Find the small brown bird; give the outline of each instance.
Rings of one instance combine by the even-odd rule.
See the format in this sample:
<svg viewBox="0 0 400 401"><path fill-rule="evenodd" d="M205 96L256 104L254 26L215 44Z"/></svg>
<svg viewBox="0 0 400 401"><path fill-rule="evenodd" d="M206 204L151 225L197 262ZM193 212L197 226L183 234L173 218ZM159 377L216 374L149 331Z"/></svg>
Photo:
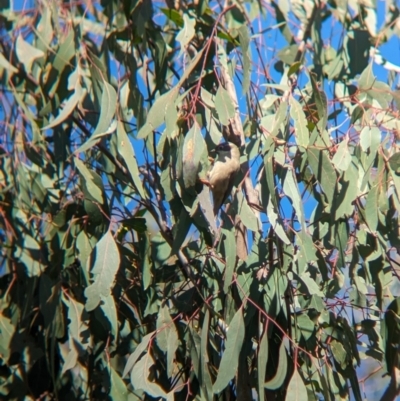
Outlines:
<svg viewBox="0 0 400 401"><path fill-rule="evenodd" d="M211 190L213 195L214 207L213 206L214 215L217 215L220 208L223 204L225 200L229 195L232 189L236 175L240 169L240 152L238 147L234 144L230 142L226 142L217 146L215 150L217 153L217 158L212 168L208 174L208 178Z"/></svg>

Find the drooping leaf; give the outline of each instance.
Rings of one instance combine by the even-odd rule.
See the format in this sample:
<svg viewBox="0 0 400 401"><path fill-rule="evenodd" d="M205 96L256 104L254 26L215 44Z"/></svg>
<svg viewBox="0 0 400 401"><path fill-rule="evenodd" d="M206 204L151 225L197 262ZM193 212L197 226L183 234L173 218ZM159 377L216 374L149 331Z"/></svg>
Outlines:
<svg viewBox="0 0 400 401"><path fill-rule="evenodd" d="M219 367L217 378L213 386L214 395L220 393L228 384L235 374L239 363L239 356L242 346L244 338L245 330L242 309L239 309L235 314L229 326L225 349L223 353Z"/></svg>
<svg viewBox="0 0 400 401"><path fill-rule="evenodd" d="M63 122L69 117L76 107L79 101L85 96L86 92L82 88L79 83L75 87L75 91L66 102L64 106L56 118L47 125L41 129L44 130L55 127Z"/></svg>
<svg viewBox="0 0 400 401"><path fill-rule="evenodd" d="M292 169L288 168L284 179L283 186L284 193L291 199L294 208L302 228L302 230L305 230L305 219L302 201L301 202L301 197L299 191L298 186L294 178Z"/></svg>
<svg viewBox="0 0 400 401"><path fill-rule="evenodd" d="M335 171L329 158L326 154L324 150L319 149L315 147L308 147L307 150L308 159L313 172L318 180L327 198L328 203L332 204L335 192L336 184L337 177Z"/></svg>
<svg viewBox="0 0 400 401"><path fill-rule="evenodd" d="M125 131L125 127L121 121L118 121L117 126L117 134L118 148L118 152L126 163L132 181L134 185L137 192L138 192L142 199L146 199L147 197L145 192L143 186L142 180L140 179L140 175L136 157L134 152L134 148L131 143L128 136Z"/></svg>
<svg viewBox="0 0 400 401"><path fill-rule="evenodd" d="M223 241L225 250L226 258L224 285L224 291L226 294L228 290L231 283L234 272L234 270L236 263L236 243L234 234L231 230L227 230L223 229L224 237Z"/></svg>
<svg viewBox="0 0 400 401"><path fill-rule="evenodd" d="M138 139L145 139L148 135L159 127L163 123L165 119L166 111L170 104L175 102L179 92L177 87L174 88L157 98L148 113L145 125L142 127L140 129L137 136Z"/></svg>
<svg viewBox="0 0 400 401"><path fill-rule="evenodd" d="M336 169L344 171L348 168L351 162L351 155L349 151L348 143L349 139L346 137L339 145L335 154L331 162L335 165Z"/></svg>
<svg viewBox="0 0 400 401"><path fill-rule="evenodd" d="M190 18L187 14L183 14L183 27L180 31L176 37L176 40L181 43L180 44L181 46L180 55L182 54L184 49L190 42L195 34L195 29L196 21L194 18Z"/></svg>
<svg viewBox="0 0 400 401"><path fill-rule="evenodd" d="M307 400L309 399L308 395L307 390L301 377L297 369L295 369L287 389L287 397L293 401L298 400L298 401L303 400Z"/></svg>
<svg viewBox="0 0 400 401"><path fill-rule="evenodd" d="M290 97L290 102L289 100L290 108L290 114L294 121L295 132L299 149L300 151L304 151L303 148L307 147L309 143L309 132L307 128L307 121L303 110L299 103L294 97Z"/></svg>
<svg viewBox="0 0 400 401"><path fill-rule="evenodd" d="M220 121L224 125L229 125L229 120L234 117L235 113L235 109L232 100L229 95L226 89L225 89L220 85L217 92L215 99L215 105Z"/></svg>
<svg viewBox="0 0 400 401"><path fill-rule="evenodd" d="M264 396L265 394L264 387L266 371L268 359L268 351L269 353L268 346L269 348L268 332L269 331L265 330L262 336L259 347L257 361L258 385L258 395L260 401L264 401Z"/></svg>
<svg viewBox="0 0 400 401"><path fill-rule="evenodd" d="M201 338L201 378L200 382L202 382L202 391L207 401L213 401L213 388L210 374L208 364L209 364L208 349L207 351L208 343L209 331L210 315L208 309L205 314L202 327Z"/></svg>
<svg viewBox="0 0 400 401"><path fill-rule="evenodd" d="M250 85L251 67L251 63L250 46L249 48L250 41L249 34L247 26L243 25L243 26L239 28L239 39L242 50L243 62L243 73L242 90L244 94L247 94Z"/></svg>
<svg viewBox="0 0 400 401"><path fill-rule="evenodd" d="M157 322L157 343L161 350L167 353L167 374L169 378L171 378L173 366L173 361L178 344L178 334L174 323L169 313L167 305L165 305L161 310L158 317Z"/></svg>
<svg viewBox="0 0 400 401"><path fill-rule="evenodd" d="M93 283L85 289L86 303L85 307L88 312L95 309L103 299L109 296L114 283L115 276L119 267L120 261L119 252L114 239L110 231L107 232L96 245L94 252L92 255L94 257L93 266L90 273L93 275Z"/></svg>
<svg viewBox="0 0 400 401"><path fill-rule="evenodd" d="M275 390L282 386L283 383L285 379L287 372L287 359L286 350L283 340L282 342L279 351L279 357L277 369L275 376L270 380L269 381L264 383L265 387L271 390Z"/></svg>
<svg viewBox="0 0 400 401"><path fill-rule="evenodd" d="M94 199L102 205L104 201L102 190L95 182L95 178L93 174L86 166L81 160L76 157L74 161L76 166L80 173L86 187L90 193L90 194Z"/></svg>
<svg viewBox="0 0 400 401"><path fill-rule="evenodd" d="M145 352L147 348L149 343L152 339L155 333L156 332L152 332L147 334L147 335L143 337L140 343L136 348L134 352L130 355L125 366L122 376L123 378L132 370L135 365L137 361L141 356L143 352Z"/></svg>
<svg viewBox="0 0 400 401"><path fill-rule="evenodd" d="M130 377L132 386L136 390L143 390L149 395L156 398L161 397L166 398L166 394L162 387L158 384L154 382L150 381L149 377L151 368L154 366L155 362L151 354L152 353L147 353L135 364L135 368L131 370L131 375Z"/></svg>

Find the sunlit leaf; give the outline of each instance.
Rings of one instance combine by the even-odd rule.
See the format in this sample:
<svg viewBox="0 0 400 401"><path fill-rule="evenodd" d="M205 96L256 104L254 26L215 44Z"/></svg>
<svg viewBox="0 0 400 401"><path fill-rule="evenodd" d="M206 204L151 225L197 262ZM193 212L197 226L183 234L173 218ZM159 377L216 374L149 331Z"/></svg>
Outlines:
<svg viewBox="0 0 400 401"><path fill-rule="evenodd" d="M143 200L146 198L146 194L144 190L140 175L136 157L134 152L134 148L131 143L129 138L125 131L125 127L121 121L118 121L117 126L118 153L121 155L126 164L135 188Z"/></svg>
<svg viewBox="0 0 400 401"><path fill-rule="evenodd" d="M30 73L31 71L33 62L37 59L44 57L44 52L31 45L31 44L24 40L23 36L21 34L17 36L16 45L16 53L19 60L24 66L25 70Z"/></svg>
<svg viewBox="0 0 400 401"><path fill-rule="evenodd" d="M332 160L332 162L338 170L346 171L349 166L351 162L351 155L349 151L348 140L347 136L339 145L335 154Z"/></svg>
<svg viewBox="0 0 400 401"><path fill-rule="evenodd" d="M235 113L235 109L232 100L229 95L227 91L221 86L219 86L217 93L215 97L215 105L220 121L224 125L228 125L230 119L234 117Z"/></svg>
<svg viewBox="0 0 400 401"><path fill-rule="evenodd" d="M88 312L96 308L102 300L110 295L114 282L115 276L120 264L120 258L118 249L111 233L108 231L96 245L93 256L94 258L93 266L90 273L93 275L93 283L85 289L86 303L85 307Z"/></svg>
<svg viewBox="0 0 400 401"><path fill-rule="evenodd" d="M193 37L195 33L195 29L196 21L194 18L190 18L187 14L183 14L183 23L184 23L183 27L180 31L176 37L176 41L180 42L181 46L180 55L183 51L185 47L189 44Z"/></svg>
<svg viewBox="0 0 400 401"><path fill-rule="evenodd" d="M287 360L286 349L284 343L285 342L282 342L279 351L279 359L276 373L274 377L270 380L269 381L264 383L264 386L269 389L272 390L279 389L277 388L281 387L285 379L287 372Z"/></svg>

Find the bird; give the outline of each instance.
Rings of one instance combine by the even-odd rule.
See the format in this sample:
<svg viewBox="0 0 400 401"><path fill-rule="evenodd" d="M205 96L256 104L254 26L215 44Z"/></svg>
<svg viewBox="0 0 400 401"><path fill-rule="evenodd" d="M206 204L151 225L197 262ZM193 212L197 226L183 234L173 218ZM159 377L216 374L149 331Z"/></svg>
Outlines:
<svg viewBox="0 0 400 401"><path fill-rule="evenodd" d="M240 169L240 150L236 145L230 142L225 142L220 144L214 149L217 154L217 158L212 168L208 174L208 179L213 197L213 211L215 216L218 214L219 210L230 193L234 183L235 178Z"/></svg>

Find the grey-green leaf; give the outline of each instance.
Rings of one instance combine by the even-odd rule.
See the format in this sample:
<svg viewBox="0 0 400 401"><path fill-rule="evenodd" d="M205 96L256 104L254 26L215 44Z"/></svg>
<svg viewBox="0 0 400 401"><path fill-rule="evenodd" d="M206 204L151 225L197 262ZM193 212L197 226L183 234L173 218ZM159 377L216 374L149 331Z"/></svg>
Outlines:
<svg viewBox="0 0 400 401"><path fill-rule="evenodd" d="M174 103L179 93L179 87L175 87L157 98L148 113L145 125L141 127L138 133L137 138L142 139L146 138L152 131L156 129L165 121L165 117L167 109L171 103Z"/></svg>
<svg viewBox="0 0 400 401"><path fill-rule="evenodd" d="M235 314L229 326L225 349L222 356L218 372L217 379L213 386L213 392L216 394L220 393L229 383L235 375L238 366L239 356L243 343L245 331L242 308L240 308Z"/></svg>
<svg viewBox="0 0 400 401"><path fill-rule="evenodd" d="M277 388L281 387L285 379L287 371L287 360L286 349L284 343L284 341L282 341L279 351L279 360L277 370L275 375L272 379L267 382L264 383L264 386L269 389L272 390L279 389Z"/></svg>
<svg viewBox="0 0 400 401"><path fill-rule="evenodd" d="M96 245L96 246L91 256L95 258L91 272L95 281L85 289L86 303L85 307L87 311L91 311L97 307L102 299L109 296L114 283L115 276L118 270L120 262L120 257L118 249L114 239L110 231L107 232Z"/></svg>
<svg viewBox="0 0 400 401"><path fill-rule="evenodd" d="M95 200L101 204L103 204L104 201L103 196L102 189L97 186L94 180L94 176L91 173L91 172L81 160L77 157L75 157L74 161L77 168L82 177L82 178L85 182L86 187L90 194L94 199Z"/></svg>
<svg viewBox="0 0 400 401"><path fill-rule="evenodd" d="M136 190L143 200L147 198L143 185L141 178L140 180L140 175L138 166L133 147L125 130L124 124L118 120L117 127L118 153L122 156L127 166L132 181L134 185Z"/></svg>
<svg viewBox="0 0 400 401"><path fill-rule="evenodd" d="M291 96L289 100L290 108L290 114L293 119L294 123L295 133L297 141L298 146L300 151L304 151L303 148L308 146L309 142L309 132L307 127L308 125L307 121L305 117L305 114L299 102L295 98Z"/></svg>
<svg viewBox="0 0 400 401"><path fill-rule="evenodd" d="M169 309L165 304L161 309L158 316L157 321L157 343L161 350L167 353L167 374L170 379L172 374L173 364L173 359L175 356L175 352L178 346L178 342L179 340L177 331L174 323L169 313Z"/></svg>
<svg viewBox="0 0 400 401"><path fill-rule="evenodd" d="M232 100L229 95L227 91L220 85L217 92L215 99L215 105L220 121L224 125L229 125L229 119L233 118L235 114L235 109Z"/></svg>
<svg viewBox="0 0 400 401"><path fill-rule="evenodd" d="M314 174L318 180L327 198L328 203L332 204L334 196L336 185L337 176L335 171L330 160L325 151L315 147L308 147L307 152L309 162Z"/></svg>

